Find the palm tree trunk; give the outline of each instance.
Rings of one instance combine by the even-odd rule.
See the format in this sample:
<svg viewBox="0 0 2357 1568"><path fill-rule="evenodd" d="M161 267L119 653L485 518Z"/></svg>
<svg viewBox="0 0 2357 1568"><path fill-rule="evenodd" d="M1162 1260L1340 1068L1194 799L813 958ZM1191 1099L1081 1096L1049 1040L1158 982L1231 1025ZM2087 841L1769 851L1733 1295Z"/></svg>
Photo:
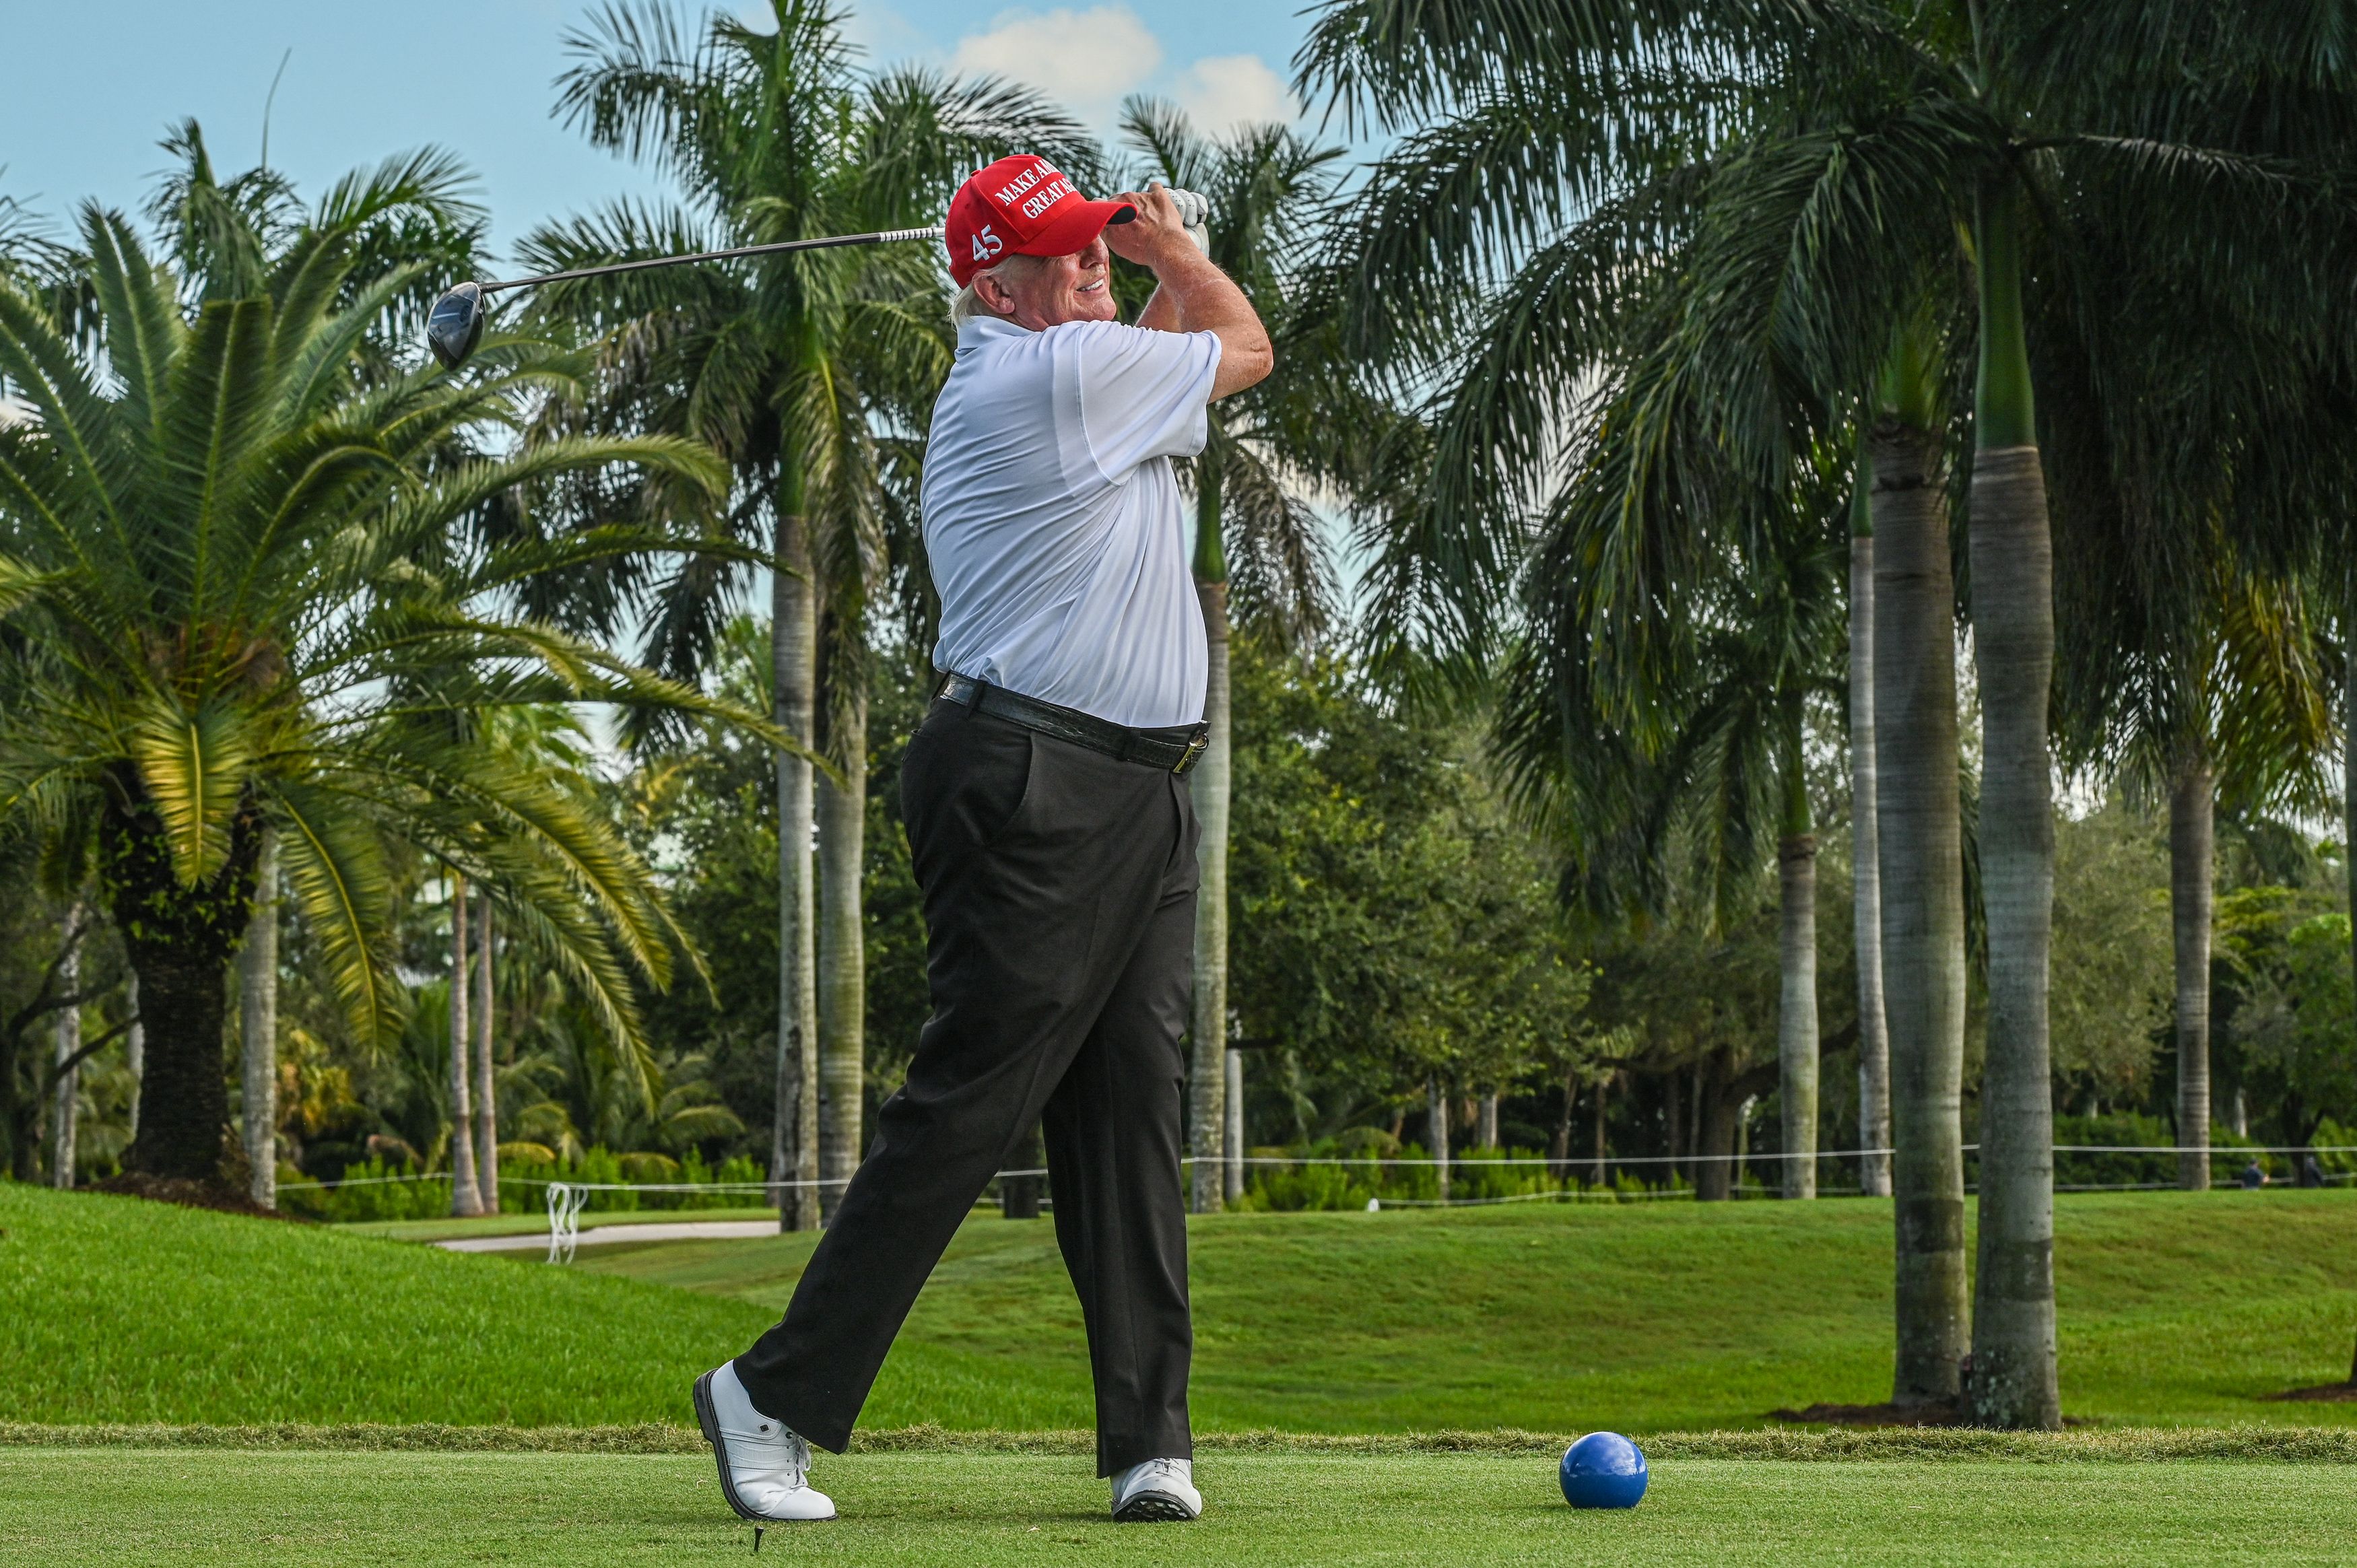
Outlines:
<svg viewBox="0 0 2357 1568"><path fill-rule="evenodd" d="M1438 1197L1445 1202L1449 1198L1451 1187L1448 1118L1449 1109L1444 1081L1437 1075L1427 1080L1427 1109L1431 1157L1434 1162Z"/></svg>
<svg viewBox="0 0 2357 1568"><path fill-rule="evenodd" d="M2179 1187L2189 1190L2206 1190L2211 1185L2209 1145L2212 1093L2210 1066L2211 948L2214 884L2214 785L2207 762L2188 763L2172 785L2170 817L2171 894L2176 995L2175 1033L2178 1062L2177 1138L2179 1149Z"/></svg>
<svg viewBox="0 0 2357 1568"><path fill-rule="evenodd" d="M817 949L819 1053L819 1176L822 1221L831 1220L860 1157L865 1082L864 1015L865 986L862 887L866 796L867 700L863 680L854 679L845 700L831 712L842 733L831 738L834 759L844 768L846 789L820 777L815 783L821 908Z"/></svg>
<svg viewBox="0 0 2357 1568"><path fill-rule="evenodd" d="M1243 1051L1232 1047L1225 1052L1224 1117L1226 1158L1224 1164L1223 1201L1233 1203L1243 1197L1245 1175L1244 1164L1245 1138L1243 1111Z"/></svg>
<svg viewBox="0 0 2357 1568"><path fill-rule="evenodd" d="M1723 1050L1696 1064L1695 1076L1699 1093L1694 1113L1695 1161L1695 1189L1696 1201L1728 1201L1733 1193L1736 1137L1735 1106L1727 1094L1727 1058Z"/></svg>
<svg viewBox="0 0 2357 1568"><path fill-rule="evenodd" d="M475 937L476 962L472 1001L474 1012L478 1189L486 1213L500 1211L495 1052L494 929L491 897L487 890L479 897Z"/></svg>
<svg viewBox="0 0 2357 1568"><path fill-rule="evenodd" d="M1853 516L1849 587L1849 682L1854 950L1857 974L1860 1146L1870 1151L1889 1148L1890 1133L1889 1056L1883 989L1874 707L1874 537L1872 532L1870 472L1862 449ZM1867 1154L1860 1160L1860 1190L1871 1197L1890 1196L1890 1171L1888 1155Z"/></svg>
<svg viewBox="0 0 2357 1568"><path fill-rule="evenodd" d="M127 1113L130 1138L135 1143L138 1133L145 1063L145 1028L139 1013L140 998L138 976L135 971L127 978L127 1004L131 1016L125 1034L125 1064L130 1081Z"/></svg>
<svg viewBox="0 0 2357 1568"><path fill-rule="evenodd" d="M62 1191L74 1187L78 1155L79 1065L70 1066L81 1047L81 1007L66 1005L58 1012L52 1025L52 1064L60 1069L53 1088L49 1158L51 1186ZM68 993L79 989L81 944L76 941L67 948L59 969L58 982L61 991ZM79 903L69 906L63 925L70 937L81 916Z"/></svg>
<svg viewBox="0 0 2357 1568"><path fill-rule="evenodd" d="M1871 434L1875 564L1874 662L1881 937L1891 1071L1896 1329L1893 1402L1903 1406L1953 1402L1969 1337L1961 1123L1965 982L1952 567L1938 435L1922 425L1886 416Z"/></svg>
<svg viewBox="0 0 2357 1568"><path fill-rule="evenodd" d="M2357 914L2357 553L2352 553L2347 564L2341 619L2341 634L2344 658L2343 726L2344 872L2351 911ZM2246 1115L2242 1090L2238 1083L2235 1097L2238 1135L2246 1135ZM2351 936L2352 973L2357 973L2357 920L2352 920Z"/></svg>
<svg viewBox="0 0 2357 1568"><path fill-rule="evenodd" d="M1748 1181L1748 1162L1750 1150L1749 1140L1750 1122L1757 1097L1747 1096L1736 1112L1736 1157L1733 1163L1733 1187L1736 1191L1742 1191Z"/></svg>
<svg viewBox="0 0 2357 1568"><path fill-rule="evenodd" d="M1686 1162L1687 1154L1682 1121L1684 1102L1681 1074L1674 1068L1665 1079L1667 1154L1669 1157L1669 1172L1673 1178L1690 1174Z"/></svg>
<svg viewBox="0 0 2357 1568"><path fill-rule="evenodd" d="M264 829L256 865L256 892L240 959L240 1008L244 1146L249 1166L249 1197L260 1208L274 1210L277 1126L276 1024L278 966L277 850L275 832Z"/></svg>
<svg viewBox="0 0 2357 1568"><path fill-rule="evenodd" d="M1549 1145L1550 1174L1559 1179L1566 1175L1575 1110L1577 1079L1575 1069L1566 1065L1562 1084L1562 1098L1557 1123L1551 1136Z"/></svg>
<svg viewBox="0 0 2357 1568"><path fill-rule="evenodd" d="M1983 773L1978 840L1987 949L1988 1004L1981 1108L1978 1258L1974 1310L1972 1415L1978 1424L2002 1428L2060 1429L2053 1281L2051 1086L2049 995L2054 843L2048 714L2054 645L2050 527L2038 446L2020 298L2018 216L2015 193L2008 187L1985 191L1977 225L1982 343L1970 532L1975 660L1983 719Z"/></svg>
<svg viewBox="0 0 2357 1568"><path fill-rule="evenodd" d="M450 876L451 966L449 983L449 1044L448 1076L452 1183L451 1213L455 1216L476 1216L483 1212L475 1164L469 1071L470 1009L469 1004L470 959L466 878L454 872Z"/></svg>
<svg viewBox="0 0 2357 1568"><path fill-rule="evenodd" d="M231 961L247 923L260 823L242 815L231 828L230 853L220 869L193 886L180 883L159 818L144 798L136 777L126 770L115 774L100 834L100 875L139 986L140 1006L146 1025L140 1125L123 1163L129 1173L214 1185L221 1177L222 1130L230 1120L223 1052Z"/></svg>
<svg viewBox="0 0 2357 1568"><path fill-rule="evenodd" d="M1609 1075L1599 1079L1595 1087L1592 1104L1593 1124L1593 1184L1598 1187L1604 1186L1607 1179L1607 1118L1609 1090L1612 1079Z"/></svg>
<svg viewBox="0 0 2357 1568"><path fill-rule="evenodd" d="M1208 459L1200 467L1194 574L1208 641L1208 674L1204 716L1210 745L1190 773L1191 793L1200 827L1200 879L1194 940L1189 1145L1195 1158L1191 1195L1196 1212L1218 1211L1223 1205L1224 1061L1227 1034L1228 928L1227 875L1232 761L1231 744L1230 625L1227 608L1228 584L1221 534L1221 489L1216 464Z"/></svg>
<svg viewBox="0 0 2357 1568"><path fill-rule="evenodd" d="M820 1222L818 1201L816 977L813 920L815 896L813 853L813 768L803 757L780 750L776 757L779 838L780 929L777 1055L770 1172L783 1230L815 1229ZM775 553L783 569L774 573L772 614L773 720L784 732L807 745L812 738L816 655L816 618L807 521L800 513L800 483L791 478L780 488Z"/></svg>
<svg viewBox="0 0 2357 1568"><path fill-rule="evenodd" d="M1813 1198L1816 1195L1815 1153L1818 1144L1819 1033L1816 978L1815 889L1816 847L1805 774L1800 697L1796 692L1787 700L1782 749L1783 817L1778 852L1780 880L1780 942L1779 1075L1783 1149L1781 1192L1789 1199Z"/></svg>

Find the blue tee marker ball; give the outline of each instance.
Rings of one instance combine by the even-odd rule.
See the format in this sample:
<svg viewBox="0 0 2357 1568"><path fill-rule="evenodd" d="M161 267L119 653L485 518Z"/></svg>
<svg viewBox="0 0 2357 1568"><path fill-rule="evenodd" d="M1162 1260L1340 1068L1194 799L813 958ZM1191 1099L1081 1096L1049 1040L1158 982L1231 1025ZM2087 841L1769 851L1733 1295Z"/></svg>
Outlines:
<svg viewBox="0 0 2357 1568"><path fill-rule="evenodd" d="M1630 1509L1636 1506L1646 1493L1649 1477L1643 1453L1630 1440L1618 1433L1596 1432L1578 1439L1564 1454L1560 1466L1560 1485L1567 1502L1576 1509Z"/></svg>

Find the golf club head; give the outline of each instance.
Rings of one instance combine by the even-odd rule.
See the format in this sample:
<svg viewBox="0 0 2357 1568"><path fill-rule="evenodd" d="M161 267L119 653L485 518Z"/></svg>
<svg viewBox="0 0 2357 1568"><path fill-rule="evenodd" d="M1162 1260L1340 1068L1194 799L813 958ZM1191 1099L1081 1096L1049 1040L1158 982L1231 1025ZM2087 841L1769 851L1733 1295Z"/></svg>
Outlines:
<svg viewBox="0 0 2357 1568"><path fill-rule="evenodd" d="M469 280L453 287L437 300L430 312L425 330L426 344L437 360L447 370L456 370L475 349L482 334L487 307L480 285Z"/></svg>

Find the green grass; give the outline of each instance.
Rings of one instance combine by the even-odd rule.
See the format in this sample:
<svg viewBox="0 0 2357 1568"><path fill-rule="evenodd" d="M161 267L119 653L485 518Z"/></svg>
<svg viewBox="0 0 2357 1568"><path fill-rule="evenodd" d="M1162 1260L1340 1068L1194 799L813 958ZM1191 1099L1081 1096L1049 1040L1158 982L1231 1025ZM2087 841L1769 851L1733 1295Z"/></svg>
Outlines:
<svg viewBox="0 0 2357 1568"><path fill-rule="evenodd" d="M557 1424L686 1419L685 1380L738 1349L770 1320L756 1305L631 1281L341 1234L329 1228L250 1219L116 1197L0 1186L0 1418L74 1422L439 1422Z"/></svg>
<svg viewBox="0 0 2357 1568"><path fill-rule="evenodd" d="M2043 1466L1889 1462L1830 1466L1771 1461L1663 1460L1645 1503L1629 1514L1576 1513L1561 1504L1545 1459L1448 1455L1209 1455L1199 1466L1211 1510L1194 1526L1116 1527L1104 1520L1103 1487L1084 1458L884 1453L824 1462L818 1477L845 1513L839 1521L773 1531L769 1551L786 1562L934 1564L1271 1565L1647 1564L1649 1568L1855 1564L2182 1564L2264 1560L2271 1564L2345 1563L2357 1530L2357 1490L2345 1466L2224 1462ZM0 1450L0 1560L35 1563L111 1561L274 1564L699 1563L746 1552L749 1533L721 1505L709 1461L692 1456Z"/></svg>
<svg viewBox="0 0 2357 1568"><path fill-rule="evenodd" d="M1772 1408L1886 1397L1889 1350L1889 1208L1851 1199L1804 1205L1516 1207L1480 1210L1225 1216L1197 1222L1191 1233L1199 1344L1192 1399L1199 1430L1324 1432L1757 1426ZM464 1256L350 1234L0 1184L0 1422L618 1423L683 1421L684 1383L767 1326L791 1290L812 1239L608 1245L555 1270L530 1256ZM2267 1404L2258 1395L2345 1376L2357 1318L2357 1201L2329 1193L2067 1196L2059 1206L2065 1411L2109 1423L2357 1426L2357 1405ZM1079 1316L1046 1224L979 1218L963 1230L881 1379L867 1423L1033 1431L1087 1427L1092 1420Z"/></svg>
<svg viewBox="0 0 2357 1568"><path fill-rule="evenodd" d="M505 1214L464 1218L350 1222L333 1227L341 1233L410 1241L427 1242L461 1238L547 1233L548 1222L545 1213ZM776 1208L754 1207L687 1210L647 1210L581 1214L579 1223L581 1230L612 1226L720 1221L778 1220Z"/></svg>
<svg viewBox="0 0 2357 1568"><path fill-rule="evenodd" d="M1521 1206L1473 1210L1222 1216L1191 1230L1198 1348L1191 1402L1199 1429L1351 1432L1444 1428L1609 1426L1636 1432L1756 1424L1773 1408L1887 1399L1891 1349L1889 1207L1846 1199L1808 1205ZM2072 1417L2131 1423L2357 1424L2357 1405L2265 1403L2257 1395L2345 1377L2357 1323L2357 1205L2349 1193L2066 1195L2057 1202L2063 1404ZM877 1423L1028 1428L1087 1426L1092 1412L1079 1316L1047 1225L980 1219L963 1229L912 1316L868 1410ZM751 1242L617 1244L583 1256L582 1269L731 1295L780 1311L813 1242L805 1235Z"/></svg>

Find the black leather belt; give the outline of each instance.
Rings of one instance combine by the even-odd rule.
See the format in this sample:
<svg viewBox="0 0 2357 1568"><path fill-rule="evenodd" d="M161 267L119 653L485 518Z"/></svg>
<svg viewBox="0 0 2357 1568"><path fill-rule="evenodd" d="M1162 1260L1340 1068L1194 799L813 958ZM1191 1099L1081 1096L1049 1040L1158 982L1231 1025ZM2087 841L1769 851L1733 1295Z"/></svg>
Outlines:
<svg viewBox="0 0 2357 1568"><path fill-rule="evenodd" d="M1195 765L1208 746L1208 725L1200 724L1175 735L1127 727L1069 708L1038 700L952 672L945 677L934 696L1108 756L1185 776Z"/></svg>

